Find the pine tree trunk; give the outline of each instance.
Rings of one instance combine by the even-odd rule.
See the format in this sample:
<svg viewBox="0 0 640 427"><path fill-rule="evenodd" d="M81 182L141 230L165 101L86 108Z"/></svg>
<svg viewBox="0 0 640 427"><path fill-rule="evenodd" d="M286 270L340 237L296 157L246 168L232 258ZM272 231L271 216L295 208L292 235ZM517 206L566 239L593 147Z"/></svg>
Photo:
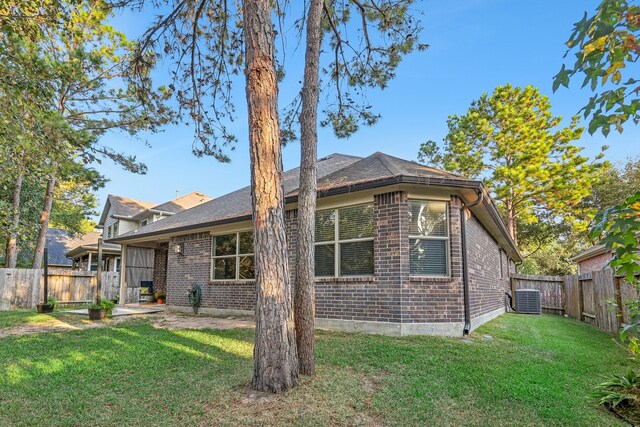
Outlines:
<svg viewBox="0 0 640 427"><path fill-rule="evenodd" d="M311 0L307 21L307 33L304 78L302 94L302 109L300 118L301 132L301 150L300 179L298 199L298 236L295 271L295 301L294 306L297 348L300 374L315 376L315 361L314 357L315 341L315 270L314 266L315 238L316 187L317 173L317 115L319 96L319 63L321 40L321 25L323 6L323 0Z"/></svg>
<svg viewBox="0 0 640 427"><path fill-rule="evenodd" d="M517 247L518 244L517 227L517 223L515 215L515 209L513 203L511 199L507 199L505 202L506 211L507 219L507 227L508 231Z"/></svg>
<svg viewBox="0 0 640 427"><path fill-rule="evenodd" d="M243 17L246 63L246 90L248 109L254 231L256 274L256 325L252 387L261 391L281 392L296 386L298 379L298 371L284 216L284 193L282 183L282 167L277 105L278 91L275 67L274 33L268 0L245 0L243 4Z"/></svg>
<svg viewBox="0 0 640 427"><path fill-rule="evenodd" d="M18 240L18 230L20 218L20 198L23 181L23 175L19 174L16 180L13 193L12 212L9 237L6 244L5 261L6 268L15 268L17 263L18 251L17 238Z"/></svg>
<svg viewBox="0 0 640 427"><path fill-rule="evenodd" d="M46 238L49 227L49 221L53 203L55 184L56 186L56 177L52 177L48 180L45 194L43 210L42 211L40 221L40 228L34 253L32 268L34 269L38 269L42 268L42 264L44 248L46 244Z"/></svg>

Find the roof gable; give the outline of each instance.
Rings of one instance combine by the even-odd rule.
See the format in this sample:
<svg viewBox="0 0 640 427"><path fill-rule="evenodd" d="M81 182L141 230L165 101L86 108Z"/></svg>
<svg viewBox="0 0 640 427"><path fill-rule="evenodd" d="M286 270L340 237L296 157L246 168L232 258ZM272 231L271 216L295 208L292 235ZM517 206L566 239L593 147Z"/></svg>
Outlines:
<svg viewBox="0 0 640 427"><path fill-rule="evenodd" d="M98 225L104 225L110 213L111 217L115 215L120 216L131 217L142 211L143 211L156 205L155 203L142 201L109 194Z"/></svg>
<svg viewBox="0 0 640 427"><path fill-rule="evenodd" d="M318 180L318 191L321 191L343 186L349 186L362 183L382 180L398 176L407 176L450 179L456 179L465 180L465 178L459 175L425 166L413 161L409 161L388 155L380 152L377 152L369 156L353 163ZM297 187L295 191L297 194Z"/></svg>
<svg viewBox="0 0 640 427"><path fill-rule="evenodd" d="M381 187L398 184L425 185L451 189L452 194L466 193L462 200L475 200L479 194L484 194L483 203L473 208L490 233L506 248L514 259L520 259L520 255L483 183L467 179L462 176L391 156L377 151L370 156L363 158L338 154L333 154L318 160L318 198L334 194L350 193L368 188ZM251 187L245 187L146 226L112 239L115 243L133 239L206 228L214 225L251 219ZM299 180L299 168L295 168L283 173L283 184L287 202L296 202Z"/></svg>

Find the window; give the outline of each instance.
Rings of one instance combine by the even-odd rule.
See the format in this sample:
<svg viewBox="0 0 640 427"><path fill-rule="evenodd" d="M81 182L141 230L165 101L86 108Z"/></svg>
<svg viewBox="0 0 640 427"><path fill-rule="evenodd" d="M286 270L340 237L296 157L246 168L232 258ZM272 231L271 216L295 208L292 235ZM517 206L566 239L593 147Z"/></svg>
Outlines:
<svg viewBox="0 0 640 427"><path fill-rule="evenodd" d="M252 231L243 232L214 236L212 240L212 267L211 280L250 280L255 278L253 235Z"/></svg>
<svg viewBox="0 0 640 427"><path fill-rule="evenodd" d="M409 232L410 254L410 275L445 276L449 274L448 264L449 248L448 206L446 202L422 201L409 201Z"/></svg>
<svg viewBox="0 0 640 427"><path fill-rule="evenodd" d="M118 236L118 227L119 223L117 222L116 222L111 226L113 227L112 232L112 237L114 237L114 238Z"/></svg>
<svg viewBox="0 0 640 427"><path fill-rule="evenodd" d="M148 223L148 219L144 219L146 220L141 221L141 227L143 227L147 225Z"/></svg>
<svg viewBox="0 0 640 427"><path fill-rule="evenodd" d="M107 229L107 239L110 239L112 237L111 234L111 226L108 226Z"/></svg>
<svg viewBox="0 0 640 427"><path fill-rule="evenodd" d="M374 236L373 205L368 204L332 210L325 210L316 212L315 251L315 272L317 277L328 276L358 276L374 274L374 258L373 254Z"/></svg>

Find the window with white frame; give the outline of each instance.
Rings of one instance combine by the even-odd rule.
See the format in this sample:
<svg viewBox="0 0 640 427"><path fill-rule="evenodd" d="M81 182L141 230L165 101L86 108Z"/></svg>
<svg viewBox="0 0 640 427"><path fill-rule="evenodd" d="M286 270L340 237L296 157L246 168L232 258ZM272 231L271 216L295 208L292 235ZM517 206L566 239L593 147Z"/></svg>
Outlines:
<svg viewBox="0 0 640 427"><path fill-rule="evenodd" d="M112 226L112 237L114 237L114 238L118 236L118 230L119 222L116 221Z"/></svg>
<svg viewBox="0 0 640 427"><path fill-rule="evenodd" d="M369 276L374 274L374 229L373 204L366 204L336 209L316 211L315 252L315 273L317 277L346 276Z"/></svg>
<svg viewBox="0 0 640 427"><path fill-rule="evenodd" d="M253 231L246 231L214 236L212 237L212 253L211 280L250 280L255 278L253 235Z"/></svg>
<svg viewBox="0 0 640 427"><path fill-rule="evenodd" d="M447 202L409 200L409 232L410 254L410 274L414 275L435 276L449 276L449 231L448 208Z"/></svg>

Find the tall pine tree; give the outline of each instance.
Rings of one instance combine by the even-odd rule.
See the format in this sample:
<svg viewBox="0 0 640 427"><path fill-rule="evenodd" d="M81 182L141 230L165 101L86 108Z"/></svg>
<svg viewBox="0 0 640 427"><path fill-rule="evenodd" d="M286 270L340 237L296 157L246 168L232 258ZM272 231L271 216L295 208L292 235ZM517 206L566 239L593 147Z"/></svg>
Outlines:
<svg viewBox="0 0 640 427"><path fill-rule="evenodd" d="M545 216L570 223L577 228L585 229L589 218L584 217L579 202L590 193L591 184L597 179L597 173L606 163L600 162L601 154L593 161L579 153L583 150L571 143L579 139L583 131L578 125L577 118L573 118L569 126L561 127L562 118L551 114L549 100L533 87L517 88L509 84L496 88L491 96L485 94L473 102L464 116L451 115L448 121L449 132L445 138L443 149L431 141L422 144L418 155L421 160L474 179L479 178L485 181L503 212L509 232L517 244L518 238L518 222L535 223Z"/></svg>

